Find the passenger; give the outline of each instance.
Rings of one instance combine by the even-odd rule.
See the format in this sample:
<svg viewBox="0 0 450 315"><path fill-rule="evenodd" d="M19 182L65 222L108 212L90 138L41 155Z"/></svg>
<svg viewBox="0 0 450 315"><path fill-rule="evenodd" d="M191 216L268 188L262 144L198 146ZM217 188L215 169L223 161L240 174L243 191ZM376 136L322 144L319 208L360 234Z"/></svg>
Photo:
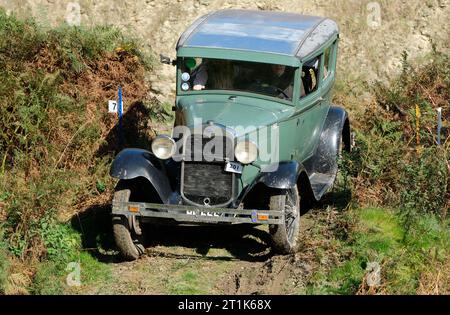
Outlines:
<svg viewBox="0 0 450 315"><path fill-rule="evenodd" d="M197 90L196 91L205 89L207 80L208 80L208 75L205 62L204 64L203 62L199 67L200 68L196 69L194 74L193 75L194 79L193 80L193 90Z"/></svg>

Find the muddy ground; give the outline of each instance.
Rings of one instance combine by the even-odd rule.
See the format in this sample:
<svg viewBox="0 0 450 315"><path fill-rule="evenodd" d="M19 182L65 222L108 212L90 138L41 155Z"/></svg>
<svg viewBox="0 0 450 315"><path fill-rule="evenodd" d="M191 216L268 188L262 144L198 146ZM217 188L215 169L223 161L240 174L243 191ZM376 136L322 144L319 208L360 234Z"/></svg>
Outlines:
<svg viewBox="0 0 450 315"><path fill-rule="evenodd" d="M115 248L110 232L108 206L96 208L73 219L74 226L80 230L79 222L89 235L83 233L86 251L90 248L93 256L107 265L110 270L110 278L106 281L70 289L69 293L96 294L296 294L307 293L311 277L316 270L334 267L346 258L334 251L333 242L338 238L342 238L347 224L342 218L345 212L342 205L331 205L328 201L334 199L332 192L324 202L316 205L302 216L302 237L300 249L295 255L280 256L273 253L270 244L270 237L267 226L241 225L235 226L147 226L148 232L145 255L136 261L130 262L123 261ZM95 243L100 246L100 250L94 249ZM96 230L91 227L96 226Z"/></svg>

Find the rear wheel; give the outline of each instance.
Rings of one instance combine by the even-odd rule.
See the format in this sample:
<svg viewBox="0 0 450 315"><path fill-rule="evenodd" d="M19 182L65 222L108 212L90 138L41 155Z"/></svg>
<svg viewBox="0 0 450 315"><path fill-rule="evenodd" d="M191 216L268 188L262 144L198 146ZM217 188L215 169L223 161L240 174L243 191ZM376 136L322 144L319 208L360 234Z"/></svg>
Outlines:
<svg viewBox="0 0 450 315"><path fill-rule="evenodd" d="M121 254L125 259L130 260L135 260L145 253L145 248L143 244L144 237L142 231L139 236L135 231L130 225L130 221L127 217L123 216L113 216L112 221L113 228L113 232L116 244ZM119 184L114 194L114 202L126 202L130 201L131 190ZM136 224L139 224L136 217L135 219Z"/></svg>
<svg viewBox="0 0 450 315"><path fill-rule="evenodd" d="M285 190L281 190L273 194L270 198L270 210L279 210L283 211L283 223L279 225L269 225L269 231L272 237L273 247L276 252L282 254L288 254L296 252L299 246L300 226L300 197L298 193L297 186L294 186L293 188Z"/></svg>

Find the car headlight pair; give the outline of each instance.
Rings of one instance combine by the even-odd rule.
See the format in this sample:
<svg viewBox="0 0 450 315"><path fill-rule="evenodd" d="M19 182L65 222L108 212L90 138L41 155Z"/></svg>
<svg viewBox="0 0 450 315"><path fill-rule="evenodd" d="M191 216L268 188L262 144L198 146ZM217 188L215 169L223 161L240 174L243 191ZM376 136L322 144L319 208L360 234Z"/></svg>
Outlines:
<svg viewBox="0 0 450 315"><path fill-rule="evenodd" d="M155 138L152 143L151 147L153 152L157 158L165 160L171 158L175 154L176 150L176 144L174 140L170 137L165 135L160 135ZM243 164L249 164L253 162L257 159L258 153L258 147L252 142L247 140L243 140L236 144L234 153L237 160Z"/></svg>

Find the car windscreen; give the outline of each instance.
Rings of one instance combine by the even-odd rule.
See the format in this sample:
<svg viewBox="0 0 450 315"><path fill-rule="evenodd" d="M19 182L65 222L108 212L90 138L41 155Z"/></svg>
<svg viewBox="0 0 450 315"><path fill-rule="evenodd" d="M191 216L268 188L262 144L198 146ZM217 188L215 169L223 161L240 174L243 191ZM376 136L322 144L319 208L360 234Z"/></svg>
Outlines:
<svg viewBox="0 0 450 315"><path fill-rule="evenodd" d="M295 68L283 65L243 61L217 59L185 57L181 59L181 80L180 87L182 91L220 90L239 91L257 93L288 100L292 100Z"/></svg>

